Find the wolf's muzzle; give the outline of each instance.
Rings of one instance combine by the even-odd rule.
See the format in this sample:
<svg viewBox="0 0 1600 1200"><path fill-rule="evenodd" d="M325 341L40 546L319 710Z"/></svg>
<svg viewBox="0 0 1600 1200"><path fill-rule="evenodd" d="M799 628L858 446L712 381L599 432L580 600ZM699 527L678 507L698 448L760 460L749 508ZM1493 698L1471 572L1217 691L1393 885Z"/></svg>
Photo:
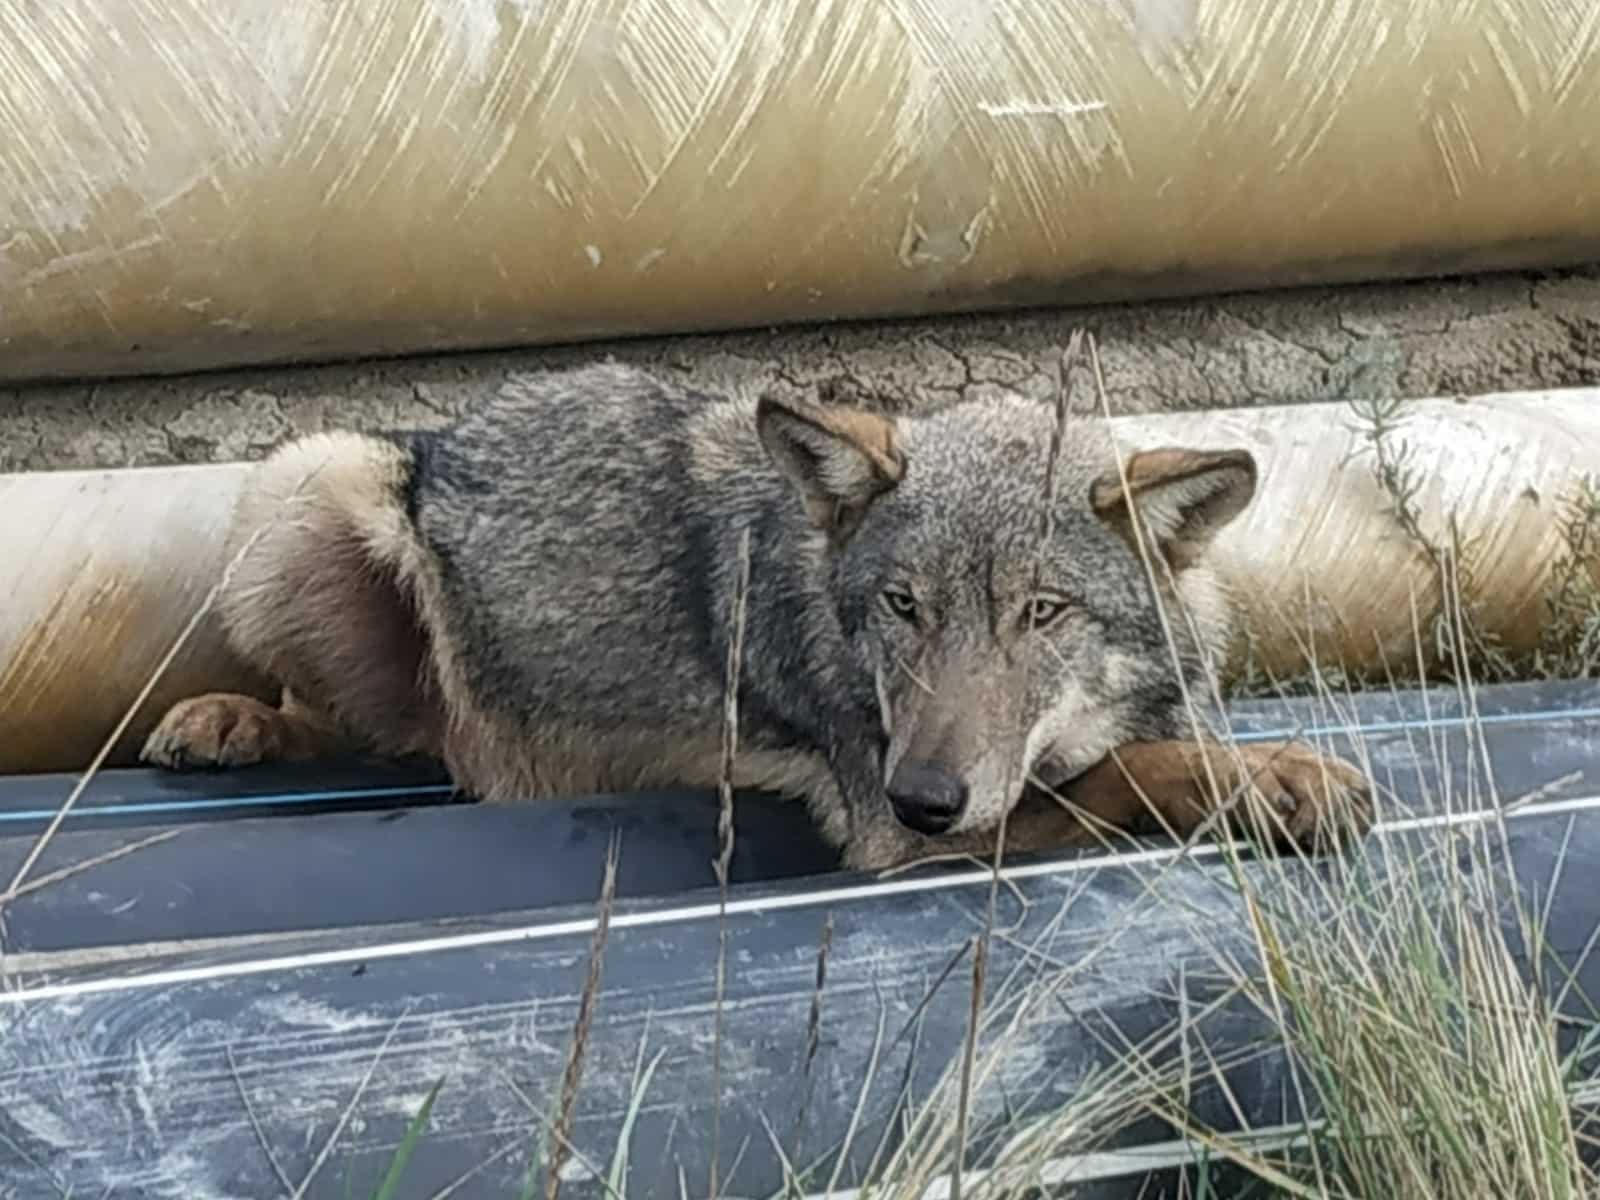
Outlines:
<svg viewBox="0 0 1600 1200"><path fill-rule="evenodd" d="M917 832L932 836L947 832L962 815L968 801L968 789L963 781L942 767L930 762L902 762L895 769L886 789L893 810L898 820Z"/></svg>

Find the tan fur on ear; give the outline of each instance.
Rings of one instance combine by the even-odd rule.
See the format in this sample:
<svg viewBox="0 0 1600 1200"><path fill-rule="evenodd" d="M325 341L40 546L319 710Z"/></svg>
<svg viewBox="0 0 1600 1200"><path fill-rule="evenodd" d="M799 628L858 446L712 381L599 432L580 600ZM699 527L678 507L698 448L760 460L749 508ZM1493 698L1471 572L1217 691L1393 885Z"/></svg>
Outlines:
<svg viewBox="0 0 1600 1200"><path fill-rule="evenodd" d="M850 444L868 458L876 472L888 483L899 483L905 476L906 460L896 443L896 426L893 418L858 408L798 402L784 405L791 415L806 421Z"/></svg>
<svg viewBox="0 0 1600 1200"><path fill-rule="evenodd" d="M779 400L771 396L759 399L756 416L759 435L773 463L798 490L811 520L837 538L847 536L873 499L902 482L908 465L898 445L895 419L858 408Z"/></svg>
<svg viewBox="0 0 1600 1200"><path fill-rule="evenodd" d="M1255 492L1258 475L1255 459L1247 450L1207 451L1179 448L1161 448L1135 453L1126 463L1121 474L1114 470L1100 477L1091 487L1090 502L1094 511L1137 546L1133 517L1136 511L1148 535L1175 570L1191 566L1215 535L1247 507Z"/></svg>

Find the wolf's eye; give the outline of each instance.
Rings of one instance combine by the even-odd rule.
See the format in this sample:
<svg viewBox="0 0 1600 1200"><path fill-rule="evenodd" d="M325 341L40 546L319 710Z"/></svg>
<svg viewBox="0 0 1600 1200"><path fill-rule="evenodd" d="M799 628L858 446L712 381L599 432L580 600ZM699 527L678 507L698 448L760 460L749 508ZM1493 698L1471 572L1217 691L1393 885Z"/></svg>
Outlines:
<svg viewBox="0 0 1600 1200"><path fill-rule="evenodd" d="M1068 605L1063 601L1049 597L1039 596L1032 600L1027 611L1027 624L1032 628L1042 628L1059 618L1067 609Z"/></svg>
<svg viewBox="0 0 1600 1200"><path fill-rule="evenodd" d="M915 622L918 614L916 599L906 590L890 587L883 592L883 602L891 614L909 622Z"/></svg>

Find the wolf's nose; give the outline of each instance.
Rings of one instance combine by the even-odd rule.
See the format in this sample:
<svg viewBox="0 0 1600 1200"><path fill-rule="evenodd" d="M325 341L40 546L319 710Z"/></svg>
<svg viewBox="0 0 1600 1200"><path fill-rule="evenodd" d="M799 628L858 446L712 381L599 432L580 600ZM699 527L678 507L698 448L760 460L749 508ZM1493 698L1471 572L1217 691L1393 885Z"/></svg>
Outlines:
<svg viewBox="0 0 1600 1200"><path fill-rule="evenodd" d="M893 810L900 821L913 830L928 835L937 835L948 831L960 816L967 804L968 790L963 781L942 767L928 762L903 762L895 768L886 790Z"/></svg>

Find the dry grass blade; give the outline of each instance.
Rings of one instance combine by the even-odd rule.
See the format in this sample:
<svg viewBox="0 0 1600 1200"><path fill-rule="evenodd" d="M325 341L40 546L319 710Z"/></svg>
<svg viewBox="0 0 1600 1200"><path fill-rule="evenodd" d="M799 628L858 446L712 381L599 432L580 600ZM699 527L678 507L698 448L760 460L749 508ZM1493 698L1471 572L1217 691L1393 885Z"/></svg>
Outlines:
<svg viewBox="0 0 1600 1200"><path fill-rule="evenodd" d="M604 1167L585 1154L566 1136L562 1134L549 1114L542 1112L532 1099L507 1070L500 1068L497 1072L507 1088L525 1109L537 1127L544 1131L547 1141L560 1143L565 1148L565 1153L590 1180L597 1182L610 1200L623 1200L609 1190L609 1182ZM541 1149L535 1156L524 1178L524 1185L518 1200L531 1200L537 1191L538 1169L548 1165L548 1160ZM567 1169L563 1158L563 1170Z"/></svg>
<svg viewBox="0 0 1600 1200"><path fill-rule="evenodd" d="M128 844L56 870L29 881L8 894L8 899L14 900L97 867L130 855L138 851L173 839L182 833L182 829L172 829L145 837Z"/></svg>
<svg viewBox="0 0 1600 1200"><path fill-rule="evenodd" d="M28 875L126 731L153 691L201 623L210 613L228 577L225 571L224 580L215 585L160 661L101 747L16 871L6 891L0 894L0 909L18 896Z"/></svg>
<svg viewBox="0 0 1600 1200"><path fill-rule="evenodd" d="M924 991L891 1041L891 1048L898 1045L902 1038L914 1029L929 1005L960 963L972 949L974 942L970 939L962 942L959 948L949 958L933 981Z"/></svg>
<svg viewBox="0 0 1600 1200"><path fill-rule="evenodd" d="M231 1043L224 1046L226 1059L242 1105L258 1144L272 1171L282 1187L284 1196L293 1196L295 1189L273 1151L247 1092L237 1065Z"/></svg>
<svg viewBox="0 0 1600 1200"><path fill-rule="evenodd" d="M598 918L592 937L586 975L561 1083L556 1117L553 1125L544 1192L546 1200L557 1200L562 1182L562 1168L571 1150L571 1135L576 1116L577 1100L595 1011L599 997L604 957L614 903L619 846L617 836L613 834L607 852L598 909Z"/></svg>
<svg viewBox="0 0 1600 1200"><path fill-rule="evenodd" d="M738 569L733 610L733 628L726 669L719 780L718 856L714 867L719 890L718 943L713 1021L712 1073L713 1107L708 1197L713 1200L720 1196L719 1174L722 1094L722 1023L726 978L728 873L734 846L734 776L738 736L738 694L741 675L751 564L749 529L741 534L738 555Z"/></svg>
<svg viewBox="0 0 1600 1200"><path fill-rule="evenodd" d="M389 1029L333 1130L325 1141L300 1184L291 1192L291 1200L302 1200L332 1153L366 1091L380 1063L411 1008L409 1002Z"/></svg>
<svg viewBox="0 0 1600 1200"><path fill-rule="evenodd" d="M519 1137L503 1144L454 1180L432 1194L428 1200L446 1200L458 1192L475 1178L505 1159L525 1145L525 1138Z"/></svg>
<svg viewBox="0 0 1600 1200"><path fill-rule="evenodd" d="M802 1096L795 1120L793 1135L793 1155L798 1158L803 1152L803 1141L812 1092L814 1062L820 1046L823 995L826 982L829 953L831 949L834 924L833 912L829 911L825 918L816 958L813 990L806 1025L806 1039L801 1082Z"/></svg>
<svg viewBox="0 0 1600 1200"><path fill-rule="evenodd" d="M956 1147L950 1175L950 1195L953 1200L961 1200L961 1185L969 1128L974 1063L986 981L987 954L989 943L986 937L979 936L972 939L973 963L970 984L968 1031L961 1058L961 1071L956 1120Z"/></svg>

